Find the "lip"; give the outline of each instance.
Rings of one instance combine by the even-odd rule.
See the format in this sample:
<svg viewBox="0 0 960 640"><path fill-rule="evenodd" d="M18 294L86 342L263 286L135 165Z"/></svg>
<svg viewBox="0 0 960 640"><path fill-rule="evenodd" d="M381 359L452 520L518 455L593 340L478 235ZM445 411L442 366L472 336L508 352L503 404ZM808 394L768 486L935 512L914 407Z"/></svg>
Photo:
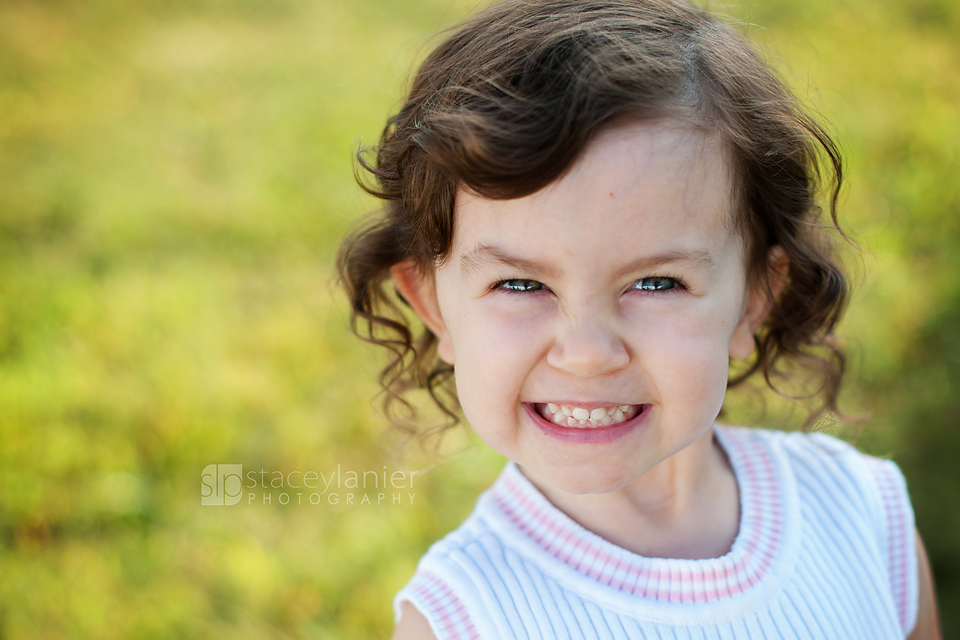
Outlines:
<svg viewBox="0 0 960 640"><path fill-rule="evenodd" d="M649 405L641 405L641 411L632 419L619 424L588 429L583 429L559 426L544 419L535 409L532 403L521 403L528 416L546 435L566 443L582 444L605 443L617 440L627 435L643 423L650 412ZM597 404L597 406L614 406ZM579 405L586 409L586 405Z"/></svg>

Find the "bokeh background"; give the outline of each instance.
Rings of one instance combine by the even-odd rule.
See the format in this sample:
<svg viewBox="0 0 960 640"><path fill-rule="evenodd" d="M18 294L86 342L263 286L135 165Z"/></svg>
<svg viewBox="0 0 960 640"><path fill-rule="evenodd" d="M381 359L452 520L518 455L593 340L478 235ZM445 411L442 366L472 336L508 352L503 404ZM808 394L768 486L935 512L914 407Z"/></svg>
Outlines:
<svg viewBox="0 0 960 640"><path fill-rule="evenodd" d="M244 470L378 470L389 464L376 446L383 422L370 404L381 354L349 335L346 302L334 283L333 260L339 240L373 203L352 181L352 157L361 140L372 143L399 100L406 77L438 29L451 26L475 7L462 0L3 0L0 4L0 638L386 638L392 627L390 601L429 544L459 524L504 462L465 433L449 445L465 452L421 474L413 504L353 504L280 504L280 491L232 506L201 507L199 475L211 463L242 463ZM960 5L953 0L764 0L712 7L733 17L814 111L823 115L843 142L850 174L840 218L864 251L846 253L858 288L841 331L852 353L845 408L873 414L858 438L862 450L895 459L904 470L935 572L946 637L960 633L960 467ZM791 428L797 417L774 411L766 423ZM855 430L825 423L822 427L849 439Z"/></svg>

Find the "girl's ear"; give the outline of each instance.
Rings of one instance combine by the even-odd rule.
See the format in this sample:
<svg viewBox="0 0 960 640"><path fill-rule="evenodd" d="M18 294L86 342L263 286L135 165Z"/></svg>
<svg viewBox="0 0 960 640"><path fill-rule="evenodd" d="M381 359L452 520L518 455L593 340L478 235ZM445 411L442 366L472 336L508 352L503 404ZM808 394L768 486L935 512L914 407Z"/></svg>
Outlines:
<svg viewBox="0 0 960 640"><path fill-rule="evenodd" d="M774 303L788 281L789 259L780 245L773 245L768 254L768 269L766 282L761 281L752 286L742 315L734 332L729 349L730 358L747 359L755 349L754 335L770 313Z"/></svg>
<svg viewBox="0 0 960 640"><path fill-rule="evenodd" d="M441 314L437 296L435 280L432 274L423 275L413 260L407 260L391 267L391 277L398 292L402 297L414 310L427 327L438 338L438 353L443 360L450 364L454 364L452 343Z"/></svg>

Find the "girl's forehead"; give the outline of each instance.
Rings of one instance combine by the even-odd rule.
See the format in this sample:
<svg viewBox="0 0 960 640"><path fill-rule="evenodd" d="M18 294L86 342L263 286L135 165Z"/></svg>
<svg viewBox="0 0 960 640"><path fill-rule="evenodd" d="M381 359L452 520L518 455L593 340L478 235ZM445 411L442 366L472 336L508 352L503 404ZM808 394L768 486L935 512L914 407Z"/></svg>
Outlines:
<svg viewBox="0 0 960 640"><path fill-rule="evenodd" d="M469 250L477 244L498 239L518 241L533 238L569 247L608 241L611 250L635 244L646 245L668 242L711 245L721 243L734 231L733 176L729 155L720 135L685 123L670 120L636 122L600 131L586 147L581 155L561 177L533 194L510 200L489 200L461 188L456 199L455 249Z"/></svg>

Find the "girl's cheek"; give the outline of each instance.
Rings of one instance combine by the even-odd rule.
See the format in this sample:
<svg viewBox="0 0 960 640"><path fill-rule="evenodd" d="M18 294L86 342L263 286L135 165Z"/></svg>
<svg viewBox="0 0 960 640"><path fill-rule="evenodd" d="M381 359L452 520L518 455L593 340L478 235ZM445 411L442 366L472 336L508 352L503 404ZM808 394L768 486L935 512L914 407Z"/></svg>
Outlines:
<svg viewBox="0 0 960 640"><path fill-rule="evenodd" d="M475 311L476 315L504 322L527 321L537 319L554 312L556 308L555 300L546 292L532 293L518 293L494 292L477 301Z"/></svg>
<svg viewBox="0 0 960 640"><path fill-rule="evenodd" d="M549 335L549 315L542 312L518 312L514 309L485 305L466 315L455 336L455 340L460 348L472 354L474 359L495 361L511 360L522 356L532 350Z"/></svg>
<svg viewBox="0 0 960 640"><path fill-rule="evenodd" d="M697 380L707 386L715 386L715 379L719 379L725 388L728 363L729 335L724 323L718 321L714 313L699 313L689 311L685 313L659 315L648 314L635 318L631 325L631 337L629 341L643 364L656 368L656 373L668 377L693 381Z"/></svg>
<svg viewBox="0 0 960 640"><path fill-rule="evenodd" d="M555 314L555 308L552 303L544 298L533 300L486 300L476 307L471 315L474 320L472 324L477 335L500 336L506 341L527 339L531 336L542 334L551 326L552 319ZM509 294L502 294L502 297L514 297Z"/></svg>

